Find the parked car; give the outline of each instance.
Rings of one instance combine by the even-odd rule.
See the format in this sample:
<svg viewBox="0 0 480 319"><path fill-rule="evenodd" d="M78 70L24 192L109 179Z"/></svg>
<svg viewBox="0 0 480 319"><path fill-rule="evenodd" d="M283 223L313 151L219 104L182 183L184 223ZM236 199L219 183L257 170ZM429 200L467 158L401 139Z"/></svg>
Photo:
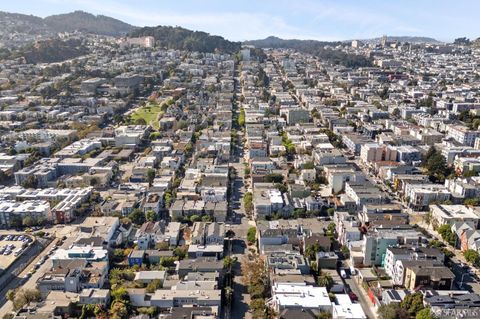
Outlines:
<svg viewBox="0 0 480 319"><path fill-rule="evenodd" d="M353 292L351 292L348 294L351 300L354 301L358 301L358 296Z"/></svg>

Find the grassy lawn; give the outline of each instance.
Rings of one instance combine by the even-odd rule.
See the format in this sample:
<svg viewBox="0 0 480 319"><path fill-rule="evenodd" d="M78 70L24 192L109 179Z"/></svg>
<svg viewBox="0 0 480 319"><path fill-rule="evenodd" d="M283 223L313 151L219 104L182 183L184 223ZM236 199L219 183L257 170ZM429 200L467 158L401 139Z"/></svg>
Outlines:
<svg viewBox="0 0 480 319"><path fill-rule="evenodd" d="M159 123L158 119L159 115L161 112L161 104L157 103L152 103L148 102L145 106L140 108L137 110L130 116L133 122L138 119L144 119L146 123L151 125L154 129L158 129L159 127Z"/></svg>

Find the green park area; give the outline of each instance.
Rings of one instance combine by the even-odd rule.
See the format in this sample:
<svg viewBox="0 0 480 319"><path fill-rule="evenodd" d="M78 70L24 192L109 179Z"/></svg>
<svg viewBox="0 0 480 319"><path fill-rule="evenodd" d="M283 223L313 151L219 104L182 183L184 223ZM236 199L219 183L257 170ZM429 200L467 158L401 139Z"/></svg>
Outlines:
<svg viewBox="0 0 480 319"><path fill-rule="evenodd" d="M161 104L154 102L148 102L146 105L139 108L132 114L131 114L130 118L133 123L137 123L142 122L142 118L145 122L145 123L151 125L155 129L159 129L159 114L163 114Z"/></svg>
<svg viewBox="0 0 480 319"><path fill-rule="evenodd" d="M130 122L139 124L143 122L152 126L155 130L159 130L159 121L169 106L173 104L174 100L170 98L160 103L156 102L149 102L143 106L138 108L137 110L130 115Z"/></svg>

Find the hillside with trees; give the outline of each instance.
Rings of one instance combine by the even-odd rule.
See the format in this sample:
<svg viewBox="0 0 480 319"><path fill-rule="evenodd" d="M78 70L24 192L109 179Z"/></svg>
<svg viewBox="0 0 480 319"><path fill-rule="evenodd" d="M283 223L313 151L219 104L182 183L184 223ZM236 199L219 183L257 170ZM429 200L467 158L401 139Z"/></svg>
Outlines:
<svg viewBox="0 0 480 319"><path fill-rule="evenodd" d="M327 42L312 40L298 40L296 39L286 40L271 36L265 39L259 40L253 40L244 42L244 44L252 45L258 48L287 48L297 50L307 54L311 54L335 64L340 64L349 67L363 67L372 66L372 60L364 56L360 55L350 54L337 49L331 48L334 46L341 45L341 42Z"/></svg>
<svg viewBox="0 0 480 319"><path fill-rule="evenodd" d="M63 41L59 39L52 39L50 40L40 41L34 44L26 46L18 50L11 53L11 57L23 57L27 63L37 64L38 63L53 63L75 58L88 53L88 49L84 46L80 40L75 39L71 39Z"/></svg>
<svg viewBox="0 0 480 319"><path fill-rule="evenodd" d="M82 11L77 11L64 14L54 15L44 18L32 15L4 12L0 11L0 41L0 47L14 48L18 48L36 41L43 40L54 39L58 38L58 33L80 31L80 32L111 36L123 36L134 29L135 27L116 19L101 15L96 16Z"/></svg>
<svg viewBox="0 0 480 319"><path fill-rule="evenodd" d="M103 15L96 15L81 11L74 11L74 12L63 14L49 16L44 19L44 21L49 27L58 32L68 32L79 31L89 33L112 36L122 36L133 30L135 27L119 20Z"/></svg>
<svg viewBox="0 0 480 319"><path fill-rule="evenodd" d="M205 52L236 53L241 47L241 43L229 41L222 37L211 35L205 32L197 31L193 31L179 27L161 26L157 26L155 27L146 27L137 29L128 34L133 37L146 36L153 36L158 46L167 49L188 50L192 51Z"/></svg>

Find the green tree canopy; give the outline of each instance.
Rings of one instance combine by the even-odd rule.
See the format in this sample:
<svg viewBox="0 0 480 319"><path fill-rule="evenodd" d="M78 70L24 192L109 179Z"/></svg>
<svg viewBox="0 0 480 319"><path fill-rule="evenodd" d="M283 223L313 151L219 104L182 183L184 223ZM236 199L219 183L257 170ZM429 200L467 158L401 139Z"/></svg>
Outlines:
<svg viewBox="0 0 480 319"><path fill-rule="evenodd" d="M137 225L142 225L146 220L144 212L141 209L137 208L136 208L128 216L133 223Z"/></svg>
<svg viewBox="0 0 480 319"><path fill-rule="evenodd" d="M250 227L247 232L247 241L250 243L254 243L256 240L256 228L254 227Z"/></svg>
<svg viewBox="0 0 480 319"><path fill-rule="evenodd" d="M400 304L401 308L405 309L410 316L415 316L418 312L424 308L423 301L423 295L420 293L414 293L409 295L408 295L404 298Z"/></svg>
<svg viewBox="0 0 480 319"><path fill-rule="evenodd" d="M421 310L416 314L415 319L437 319L437 316L434 315L430 308L425 308Z"/></svg>

